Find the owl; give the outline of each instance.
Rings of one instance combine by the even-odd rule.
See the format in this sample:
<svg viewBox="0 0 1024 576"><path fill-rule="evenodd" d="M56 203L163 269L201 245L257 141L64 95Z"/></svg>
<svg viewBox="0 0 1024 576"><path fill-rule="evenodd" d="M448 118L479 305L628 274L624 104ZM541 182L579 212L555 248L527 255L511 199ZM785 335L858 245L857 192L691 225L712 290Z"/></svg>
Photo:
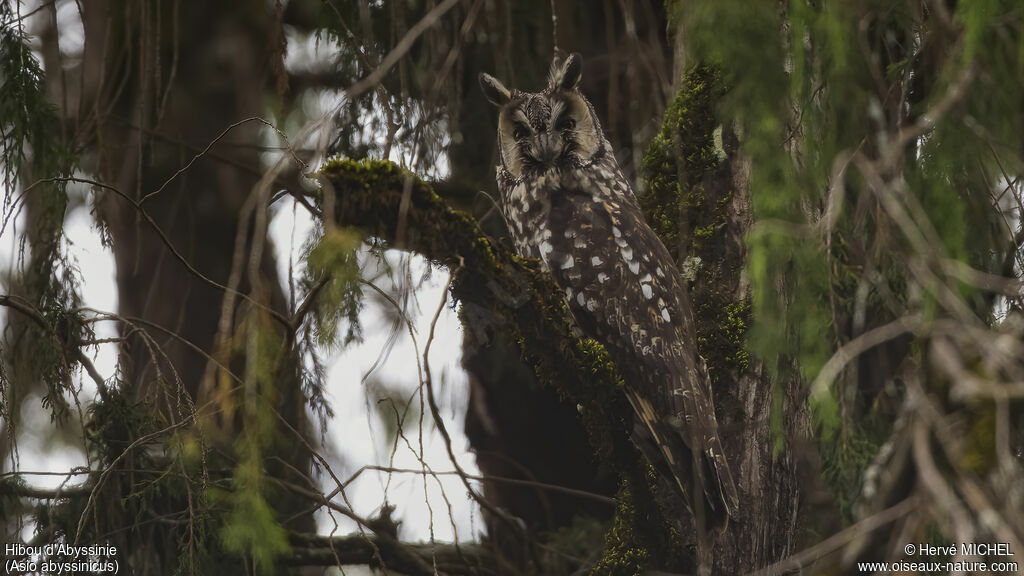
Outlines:
<svg viewBox="0 0 1024 576"><path fill-rule="evenodd" d="M626 381L624 392L633 411L632 439L646 459L680 492L697 520L698 548L702 531L722 529L737 506L736 489L721 446L706 370L696 354L696 339L686 289L671 255L645 220L631 187L623 175L591 104L578 89L583 66L579 54L553 63L545 90L534 93L510 90L491 75L480 74L480 84L487 99L499 108L497 180L502 209L519 255L535 258L552 274L565 299L578 330L604 345Z"/></svg>

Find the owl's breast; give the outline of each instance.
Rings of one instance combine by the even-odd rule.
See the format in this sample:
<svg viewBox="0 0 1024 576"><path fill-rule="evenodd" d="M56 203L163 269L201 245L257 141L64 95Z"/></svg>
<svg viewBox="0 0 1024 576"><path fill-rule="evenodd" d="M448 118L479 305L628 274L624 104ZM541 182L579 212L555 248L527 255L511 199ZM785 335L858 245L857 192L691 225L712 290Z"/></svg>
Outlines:
<svg viewBox="0 0 1024 576"><path fill-rule="evenodd" d="M603 209L610 203L634 206L636 202L630 187L613 161L574 168L553 169L518 180L499 180L499 188L502 194L502 208L518 253L522 256L540 258L546 268L559 267L573 253L585 247L581 242L584 235L575 233L578 227L590 228L594 209ZM561 207L556 216L552 211L553 204ZM566 240L568 245L560 246Z"/></svg>
<svg viewBox="0 0 1024 576"><path fill-rule="evenodd" d="M502 209L517 251L522 256L543 259L540 251L540 247L545 238L545 229L549 238L551 233L548 229L548 215L550 211L550 203L548 192L537 179L515 182L502 189Z"/></svg>

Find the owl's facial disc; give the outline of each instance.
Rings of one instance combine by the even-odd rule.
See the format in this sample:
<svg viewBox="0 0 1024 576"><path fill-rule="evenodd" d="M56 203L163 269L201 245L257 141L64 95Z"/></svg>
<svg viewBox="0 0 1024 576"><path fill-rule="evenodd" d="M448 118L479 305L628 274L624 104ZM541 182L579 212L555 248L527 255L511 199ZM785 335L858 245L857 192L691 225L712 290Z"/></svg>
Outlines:
<svg viewBox="0 0 1024 576"><path fill-rule="evenodd" d="M516 179L528 174L539 174L552 169L569 169L583 166L607 145L591 106L578 90L582 75L582 60L577 52L563 59L555 58L550 71L547 88L543 92L527 93L506 88L499 80L485 73L479 74L479 81L485 97L499 109L499 143L502 167Z"/></svg>
<svg viewBox="0 0 1024 576"><path fill-rule="evenodd" d="M505 107L499 117L500 142L506 169L516 177L529 173L542 173L554 168L571 168L587 161L599 149L601 138L596 129L585 100L575 91L556 90L530 94L521 93Z"/></svg>

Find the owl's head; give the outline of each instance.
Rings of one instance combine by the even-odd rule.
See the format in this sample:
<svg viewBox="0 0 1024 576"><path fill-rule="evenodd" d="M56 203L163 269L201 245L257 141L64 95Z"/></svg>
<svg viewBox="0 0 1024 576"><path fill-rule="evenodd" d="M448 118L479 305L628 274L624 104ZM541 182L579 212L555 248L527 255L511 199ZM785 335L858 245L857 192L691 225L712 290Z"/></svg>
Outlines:
<svg viewBox="0 0 1024 576"><path fill-rule="evenodd" d="M604 150L606 143L602 130L591 105L582 95L577 87L581 79L582 65L580 54L575 53L560 61L556 58L552 65L547 87L543 91L531 93L507 89L499 80L485 73L480 73L479 80L484 94L490 102L499 107L498 138L502 166L515 178L539 174L554 168L578 167L587 163Z"/></svg>

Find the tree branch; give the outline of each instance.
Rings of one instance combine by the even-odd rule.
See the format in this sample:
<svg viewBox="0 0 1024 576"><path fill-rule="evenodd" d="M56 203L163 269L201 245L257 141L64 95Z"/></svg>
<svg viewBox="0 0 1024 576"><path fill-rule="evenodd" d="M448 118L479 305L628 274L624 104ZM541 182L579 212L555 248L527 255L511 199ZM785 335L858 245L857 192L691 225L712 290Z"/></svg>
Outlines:
<svg viewBox="0 0 1024 576"><path fill-rule="evenodd" d="M63 350L82 366L96 385L99 393L103 399L109 399L110 394L105 380L95 367L91 360L77 347L63 341L57 334L54 329L38 310L29 304L7 294L0 294L0 306L9 307L21 313L29 318L51 336Z"/></svg>
<svg viewBox="0 0 1024 576"><path fill-rule="evenodd" d="M290 564L302 566L327 566L367 564L371 566L379 566L381 562L376 555L378 550L386 568L411 576L432 576L436 573L450 575L475 575L485 576L508 573L495 569L496 561L486 549L478 545L460 545L457 550L454 545L421 543L416 544L400 543L391 538L378 536L370 537L358 535L331 537L308 534L291 534L292 552L286 561Z"/></svg>

